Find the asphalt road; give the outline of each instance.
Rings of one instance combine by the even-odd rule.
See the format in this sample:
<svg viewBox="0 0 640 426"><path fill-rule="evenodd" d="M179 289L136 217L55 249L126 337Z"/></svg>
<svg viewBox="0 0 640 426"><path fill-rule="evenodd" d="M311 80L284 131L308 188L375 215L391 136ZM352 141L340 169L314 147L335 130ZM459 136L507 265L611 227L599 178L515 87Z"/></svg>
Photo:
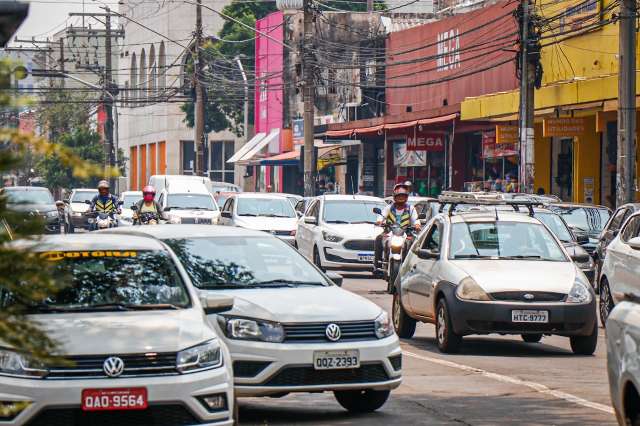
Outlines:
<svg viewBox="0 0 640 426"><path fill-rule="evenodd" d="M294 394L279 399L257 398L240 400L240 420L243 425L465 425L612 425L616 424L610 403L606 370L606 350L603 328L600 335L597 352L594 356L576 356L571 353L568 339L559 337L544 337L541 343L531 344L522 342L519 336L486 336L465 338L461 353L454 355L444 355L438 351L435 341L433 325L420 324L413 339L403 341L403 384L394 392L385 406L378 412L366 415L350 415L335 402L332 394ZM345 279L344 288L366 297L391 312L391 297L383 292L386 283L365 276L351 275Z"/></svg>

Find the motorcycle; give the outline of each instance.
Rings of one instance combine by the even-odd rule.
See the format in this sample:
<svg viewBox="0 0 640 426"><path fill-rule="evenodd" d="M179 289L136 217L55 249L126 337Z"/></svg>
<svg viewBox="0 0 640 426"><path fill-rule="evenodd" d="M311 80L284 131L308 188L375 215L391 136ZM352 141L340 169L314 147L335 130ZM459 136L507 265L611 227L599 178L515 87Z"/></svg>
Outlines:
<svg viewBox="0 0 640 426"><path fill-rule="evenodd" d="M117 218L115 213L92 212L88 212L84 214L88 217L88 221L91 230L97 230L106 229L110 228L117 227Z"/></svg>
<svg viewBox="0 0 640 426"><path fill-rule="evenodd" d="M157 225L159 222L159 215L154 212L149 212L137 213L137 206L133 205L130 209L136 213L136 218L135 218L133 222L134 225Z"/></svg>

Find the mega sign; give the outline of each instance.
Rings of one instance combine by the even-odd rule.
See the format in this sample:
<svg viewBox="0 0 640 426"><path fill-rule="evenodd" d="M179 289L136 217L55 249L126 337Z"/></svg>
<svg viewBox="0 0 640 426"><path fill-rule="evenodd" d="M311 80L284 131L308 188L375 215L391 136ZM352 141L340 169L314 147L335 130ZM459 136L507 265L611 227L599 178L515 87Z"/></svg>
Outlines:
<svg viewBox="0 0 640 426"><path fill-rule="evenodd" d="M437 34L437 71L446 71L460 68L461 59L460 56L460 41L459 30L456 28Z"/></svg>
<svg viewBox="0 0 640 426"><path fill-rule="evenodd" d="M421 135L407 137L407 151L444 151L444 146L445 134L419 134Z"/></svg>

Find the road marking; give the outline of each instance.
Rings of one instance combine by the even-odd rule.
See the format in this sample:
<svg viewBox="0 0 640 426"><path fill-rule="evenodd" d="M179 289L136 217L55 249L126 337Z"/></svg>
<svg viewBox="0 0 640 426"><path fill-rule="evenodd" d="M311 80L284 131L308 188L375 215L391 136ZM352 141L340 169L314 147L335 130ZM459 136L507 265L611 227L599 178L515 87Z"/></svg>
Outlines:
<svg viewBox="0 0 640 426"><path fill-rule="evenodd" d="M611 414L614 414L614 409L606 405L590 401L568 393L551 389L544 385L492 372L466 365L456 363L437 358L424 356L410 352L403 351L403 355L468 372L476 374L498 381L527 387L537 392L570 402L578 405L590 408Z"/></svg>

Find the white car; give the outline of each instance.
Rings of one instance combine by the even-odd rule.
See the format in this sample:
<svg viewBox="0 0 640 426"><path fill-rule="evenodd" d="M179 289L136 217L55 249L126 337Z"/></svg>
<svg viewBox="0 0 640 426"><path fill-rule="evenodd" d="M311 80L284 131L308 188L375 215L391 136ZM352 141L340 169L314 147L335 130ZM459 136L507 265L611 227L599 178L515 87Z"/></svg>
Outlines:
<svg viewBox="0 0 640 426"><path fill-rule="evenodd" d="M623 298L625 293L633 293L640 294L640 213L636 213L628 218L622 226L620 231L607 247L600 273L599 282L599 290L600 294L599 309L602 322L606 324L608 316L615 305Z"/></svg>
<svg viewBox="0 0 640 426"><path fill-rule="evenodd" d="M543 335L557 335L569 337L572 349L576 354L591 354L596 350L598 329L594 290L585 275L573 261L559 239L537 218L514 212L482 210L457 213L453 204L448 214L440 214L430 221L413 245L400 269L393 298L393 319L396 332L402 337L409 338L413 336L417 322L435 323L437 345L442 352L454 352L458 350L465 335L498 333L521 335L524 341L532 343L540 341ZM459 198L453 192L441 200L465 200L469 192Z"/></svg>
<svg viewBox="0 0 640 426"><path fill-rule="evenodd" d="M120 194L119 200L122 204L121 205L121 213L119 216L119 226L129 226L133 225L133 210L130 208L142 199L143 195L141 191L125 191Z"/></svg>
<svg viewBox="0 0 640 426"><path fill-rule="evenodd" d="M323 195L313 200L299 222L296 234L296 243L299 251L322 269L373 271L374 251L374 243L376 236L382 232L382 228L374 226L378 217L373 211L373 207L383 209L386 204L381 198L358 195Z"/></svg>
<svg viewBox="0 0 640 426"><path fill-rule="evenodd" d="M144 232L163 241L172 248L202 293L211 296L223 295L233 297L235 302L232 310L212 318L230 349L234 364L236 396L280 396L294 392L319 392L332 391L340 404L349 411L358 412L374 411L383 405L391 393L401 382L401 350L388 314L375 304L334 284L331 280L341 284L341 277L335 273L331 279L322 273L292 247L275 237L262 232L230 227L164 226L142 227L136 232ZM127 233L129 229L119 228L107 232Z"/></svg>
<svg viewBox="0 0 640 426"><path fill-rule="evenodd" d="M164 213L164 217L169 223L178 224L218 224L220 216L220 210L213 196L202 183L194 182L183 182L180 181L172 183L159 194L158 202Z"/></svg>
<svg viewBox="0 0 640 426"><path fill-rule="evenodd" d="M229 196L222 207L220 225L234 226L267 232L277 236L293 245L298 221L298 217L288 198L283 195L264 193L240 193Z"/></svg>
<svg viewBox="0 0 640 426"><path fill-rule="evenodd" d="M227 346L207 320L207 314L230 310L234 299L225 296L199 295L191 283L189 276L171 250L161 242L150 238L134 236L83 234L50 237L34 242L17 242L16 247L30 247L52 262L54 280L65 280L66 285L41 303L27 308L30 319L41 324L48 336L59 343L57 358L44 364L35 362L26 354L15 351L5 342L0 347L0 415L2 425L61 425L103 423L108 419L113 424L232 425L234 421L234 399L232 362ZM10 308L15 301L7 291L0 289L0 309ZM10 415L4 416L7 407L13 408Z"/></svg>
<svg viewBox="0 0 640 426"><path fill-rule="evenodd" d="M85 214L90 206L85 201L91 201L98 193L98 189L84 188L77 188L72 191L68 199L65 199L65 217L64 224L66 233L74 233L76 228L83 229L88 229L89 225Z"/></svg>

